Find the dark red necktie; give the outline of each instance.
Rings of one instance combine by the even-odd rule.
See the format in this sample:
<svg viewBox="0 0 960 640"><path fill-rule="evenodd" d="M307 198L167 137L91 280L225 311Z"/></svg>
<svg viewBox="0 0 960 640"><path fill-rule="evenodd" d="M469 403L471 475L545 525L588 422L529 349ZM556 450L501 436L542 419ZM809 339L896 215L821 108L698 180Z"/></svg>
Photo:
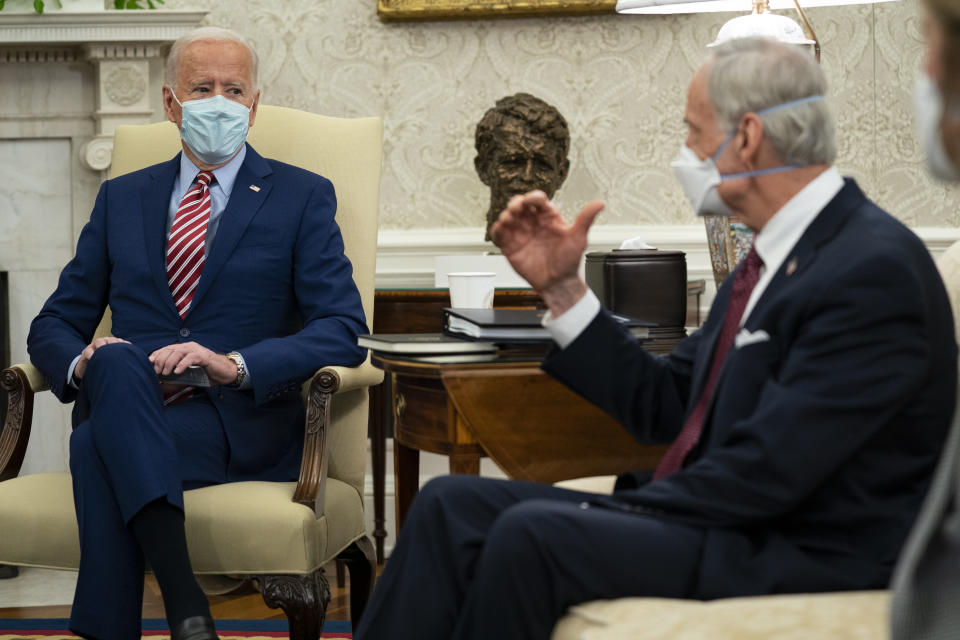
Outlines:
<svg viewBox="0 0 960 640"><path fill-rule="evenodd" d="M168 283L181 319L185 316L189 308L204 265L204 244L211 211L211 197L209 187L215 179L210 171L202 171L197 174L193 185L184 196L180 204L171 229L167 250L167 267Z"/></svg>
<svg viewBox="0 0 960 640"><path fill-rule="evenodd" d="M211 196L209 187L215 180L213 173L208 171L199 171L193 184L181 201L173 222L168 243L166 260L168 284L180 317L184 318L189 308L203 269L205 257L204 252L205 239L211 212ZM179 403L189 398L197 389L192 386L182 386L164 396L163 402L165 406Z"/></svg>
<svg viewBox="0 0 960 640"><path fill-rule="evenodd" d="M654 479L658 479L680 470L686 458L696 445L701 435L707 413L724 360L740 327L740 322L751 294L758 281L760 269L763 263L755 248L751 248L736 274L722 329L714 349L711 366L707 381L695 406L678 436L659 463L654 474Z"/></svg>

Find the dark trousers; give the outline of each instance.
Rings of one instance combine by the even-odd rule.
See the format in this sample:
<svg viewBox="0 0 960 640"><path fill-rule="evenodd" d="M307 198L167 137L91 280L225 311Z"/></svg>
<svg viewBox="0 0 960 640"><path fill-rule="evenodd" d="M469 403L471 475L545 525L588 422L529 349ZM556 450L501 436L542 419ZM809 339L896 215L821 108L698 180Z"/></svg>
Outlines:
<svg viewBox="0 0 960 640"><path fill-rule="evenodd" d="M90 415L74 429L70 442L70 462L82 557L69 628L82 636L106 640L127 640L140 638L144 567L143 554L127 524L147 504L162 497L182 510L184 488L225 482L228 448L218 413L204 395L175 406L163 408L157 377L144 352L131 345L119 343L98 348L88 365L80 390Z"/></svg>
<svg viewBox="0 0 960 640"><path fill-rule="evenodd" d="M692 592L704 535L700 529L586 504L593 495L537 484L464 476L449 476L432 480L417 494L393 552L354 636L359 640L458 640L502 638L529 640L548 639L555 624L570 606L590 600L630 596L685 597Z"/></svg>

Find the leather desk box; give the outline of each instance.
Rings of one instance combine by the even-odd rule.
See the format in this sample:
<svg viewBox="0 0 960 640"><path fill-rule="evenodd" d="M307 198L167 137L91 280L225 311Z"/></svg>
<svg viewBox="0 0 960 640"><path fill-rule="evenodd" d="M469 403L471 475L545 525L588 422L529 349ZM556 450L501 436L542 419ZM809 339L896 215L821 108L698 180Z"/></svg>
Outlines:
<svg viewBox="0 0 960 640"><path fill-rule="evenodd" d="M605 307L615 313L652 322L662 327L684 327L686 323L687 297L687 273L685 253L678 251L640 250L616 250L609 252L592 252L587 254L585 272L587 283Z"/></svg>

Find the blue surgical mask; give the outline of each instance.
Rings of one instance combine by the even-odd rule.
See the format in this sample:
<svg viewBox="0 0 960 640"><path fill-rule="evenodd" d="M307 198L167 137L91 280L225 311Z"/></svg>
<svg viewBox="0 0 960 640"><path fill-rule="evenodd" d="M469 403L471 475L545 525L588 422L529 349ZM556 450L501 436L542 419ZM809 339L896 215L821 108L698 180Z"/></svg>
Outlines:
<svg viewBox="0 0 960 640"><path fill-rule="evenodd" d="M723 180L752 177L788 171L801 168L798 164L731 174L720 174L716 166L716 161L737 132L733 129L712 157L701 161L694 151L686 146L682 147L680 154L671 164L677 179L697 215L702 216L710 215L731 216L734 214L718 194L717 187ZM759 116L809 102L823 100L825 96L811 96L771 107L755 112Z"/></svg>
<svg viewBox="0 0 960 640"><path fill-rule="evenodd" d="M183 140L200 161L209 165L222 164L234 156L245 142L249 126L250 110L244 105L220 95L181 103L173 92L174 98L182 108L182 119L180 133Z"/></svg>

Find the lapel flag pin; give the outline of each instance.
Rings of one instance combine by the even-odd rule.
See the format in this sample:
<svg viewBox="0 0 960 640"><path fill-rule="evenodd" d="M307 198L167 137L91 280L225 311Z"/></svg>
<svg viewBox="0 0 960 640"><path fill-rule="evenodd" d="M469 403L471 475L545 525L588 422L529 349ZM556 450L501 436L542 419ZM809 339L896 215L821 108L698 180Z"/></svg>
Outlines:
<svg viewBox="0 0 960 640"><path fill-rule="evenodd" d="M788 263L785 270L786 276L790 276L796 271L797 267L797 260L794 256Z"/></svg>
<svg viewBox="0 0 960 640"><path fill-rule="evenodd" d="M260 191L260 187L259 187L255 185L250 185L249 188L251 190L258 193Z"/></svg>

